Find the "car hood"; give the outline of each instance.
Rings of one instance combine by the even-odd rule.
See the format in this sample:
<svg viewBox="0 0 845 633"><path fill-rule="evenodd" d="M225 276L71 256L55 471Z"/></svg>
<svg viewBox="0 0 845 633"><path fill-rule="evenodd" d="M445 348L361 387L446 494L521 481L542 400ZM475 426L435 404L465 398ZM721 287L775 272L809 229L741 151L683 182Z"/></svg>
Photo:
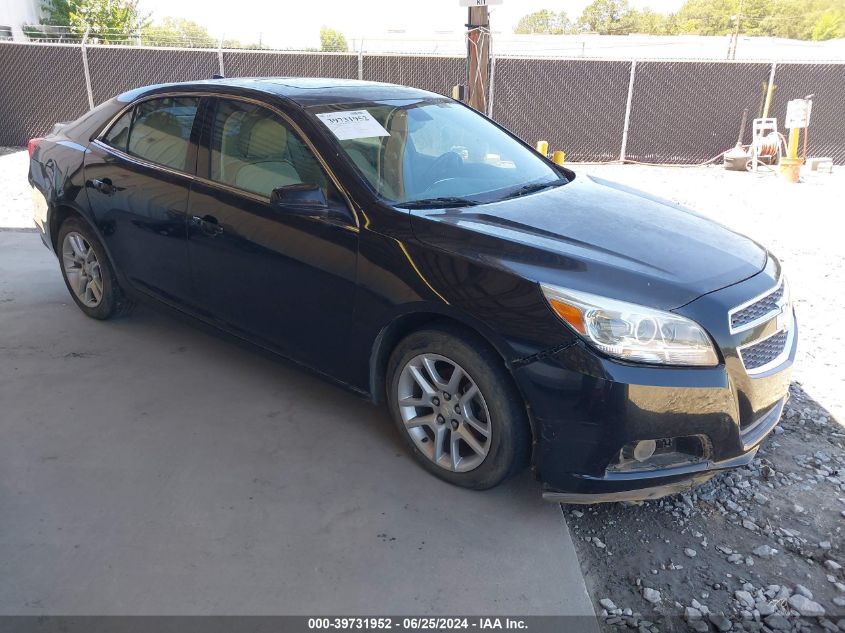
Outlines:
<svg viewBox="0 0 845 633"><path fill-rule="evenodd" d="M563 186L522 197L460 209L411 210L411 223L416 238L424 243L513 272L526 278L664 309L678 308L705 294L749 278L765 268L768 253L757 243L697 214L672 203L618 184L592 177L582 177Z"/></svg>

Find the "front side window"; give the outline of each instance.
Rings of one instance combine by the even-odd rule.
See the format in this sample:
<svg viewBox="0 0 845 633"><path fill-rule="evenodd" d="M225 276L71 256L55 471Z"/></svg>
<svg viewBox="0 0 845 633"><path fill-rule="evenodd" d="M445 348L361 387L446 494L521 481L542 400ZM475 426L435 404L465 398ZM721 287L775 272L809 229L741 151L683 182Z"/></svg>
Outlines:
<svg viewBox="0 0 845 633"><path fill-rule="evenodd" d="M380 197L398 204L447 197L453 197L475 201L489 201L505 197L524 187L565 182L557 172L532 151L473 110L446 99L417 99L413 100L391 100L339 106L320 106L310 109L320 124L324 126Z"/></svg>
<svg viewBox="0 0 845 633"><path fill-rule="evenodd" d="M185 170L191 132L197 110L199 99L192 97L168 97L143 101L133 109L131 125L127 126L123 116L106 135L105 140L112 145L144 160L178 170ZM127 128L129 136L123 137Z"/></svg>
<svg viewBox="0 0 845 633"><path fill-rule="evenodd" d="M220 99L217 104L213 121L211 141L209 145L210 178L214 181L270 198L273 189L296 184L318 185L327 194L327 177L317 159L292 128L278 115L258 105L241 101Z"/></svg>

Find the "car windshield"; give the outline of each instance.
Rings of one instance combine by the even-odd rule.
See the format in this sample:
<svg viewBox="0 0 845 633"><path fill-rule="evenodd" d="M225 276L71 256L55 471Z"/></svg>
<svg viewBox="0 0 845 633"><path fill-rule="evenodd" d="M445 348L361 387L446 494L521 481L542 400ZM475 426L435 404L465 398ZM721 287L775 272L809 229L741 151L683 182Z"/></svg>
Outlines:
<svg viewBox="0 0 845 633"><path fill-rule="evenodd" d="M458 206L498 200L565 183L565 179L531 150L500 129L486 118L467 107L449 100L418 99L414 100L389 100L364 103L314 107L310 110L326 128L379 196L398 206Z"/></svg>

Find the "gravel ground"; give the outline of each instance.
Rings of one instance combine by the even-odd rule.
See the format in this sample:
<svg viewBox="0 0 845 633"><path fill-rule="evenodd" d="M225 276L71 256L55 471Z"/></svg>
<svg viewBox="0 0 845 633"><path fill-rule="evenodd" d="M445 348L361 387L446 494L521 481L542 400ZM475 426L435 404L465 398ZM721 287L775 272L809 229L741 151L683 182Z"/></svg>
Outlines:
<svg viewBox="0 0 845 633"><path fill-rule="evenodd" d="M686 205L760 241L781 259L791 283L799 324L799 349L791 395L782 424L766 441L751 466L718 477L688 494L640 505L613 504L564 508L594 603L606 630L698 631L845 630L845 585L842 528L845 511L845 364L838 355L844 340L837 320L845 314L845 257L841 248L845 175L840 168L831 175L808 174L798 186L782 182L770 174L755 175L712 168L661 168L627 165L575 166L575 170L637 187Z"/></svg>
<svg viewBox="0 0 845 633"><path fill-rule="evenodd" d="M688 206L763 243L781 259L790 280L800 326L799 350L790 398L782 424L764 444L751 466L719 476L691 493L639 505L612 504L564 508L602 626L611 631L629 628L641 631L743 631L816 630L845 631L845 557L842 530L845 507L845 365L839 356L844 339L838 321L845 312L845 258L842 247L845 170L837 168L832 175L807 174L800 185L785 184L770 173L757 175L727 172L719 168L679 168L626 165L573 165L576 172L625 183ZM26 177L27 153L0 148L0 230L31 227L31 205Z"/></svg>

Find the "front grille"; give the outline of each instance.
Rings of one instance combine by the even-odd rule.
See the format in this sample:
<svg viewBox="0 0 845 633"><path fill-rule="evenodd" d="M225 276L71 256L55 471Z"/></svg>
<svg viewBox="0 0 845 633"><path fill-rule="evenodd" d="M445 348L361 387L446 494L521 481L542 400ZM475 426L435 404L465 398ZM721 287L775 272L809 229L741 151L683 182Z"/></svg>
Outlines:
<svg viewBox="0 0 845 633"><path fill-rule="evenodd" d="M746 370L750 371L762 367L776 359L784 351L788 336L788 331L784 330L768 338L748 346L740 350L741 357Z"/></svg>
<svg viewBox="0 0 845 633"><path fill-rule="evenodd" d="M731 314L730 320L731 330L738 330L751 323L755 322L764 317L779 310L784 294L784 285L782 282L774 291L753 303Z"/></svg>

